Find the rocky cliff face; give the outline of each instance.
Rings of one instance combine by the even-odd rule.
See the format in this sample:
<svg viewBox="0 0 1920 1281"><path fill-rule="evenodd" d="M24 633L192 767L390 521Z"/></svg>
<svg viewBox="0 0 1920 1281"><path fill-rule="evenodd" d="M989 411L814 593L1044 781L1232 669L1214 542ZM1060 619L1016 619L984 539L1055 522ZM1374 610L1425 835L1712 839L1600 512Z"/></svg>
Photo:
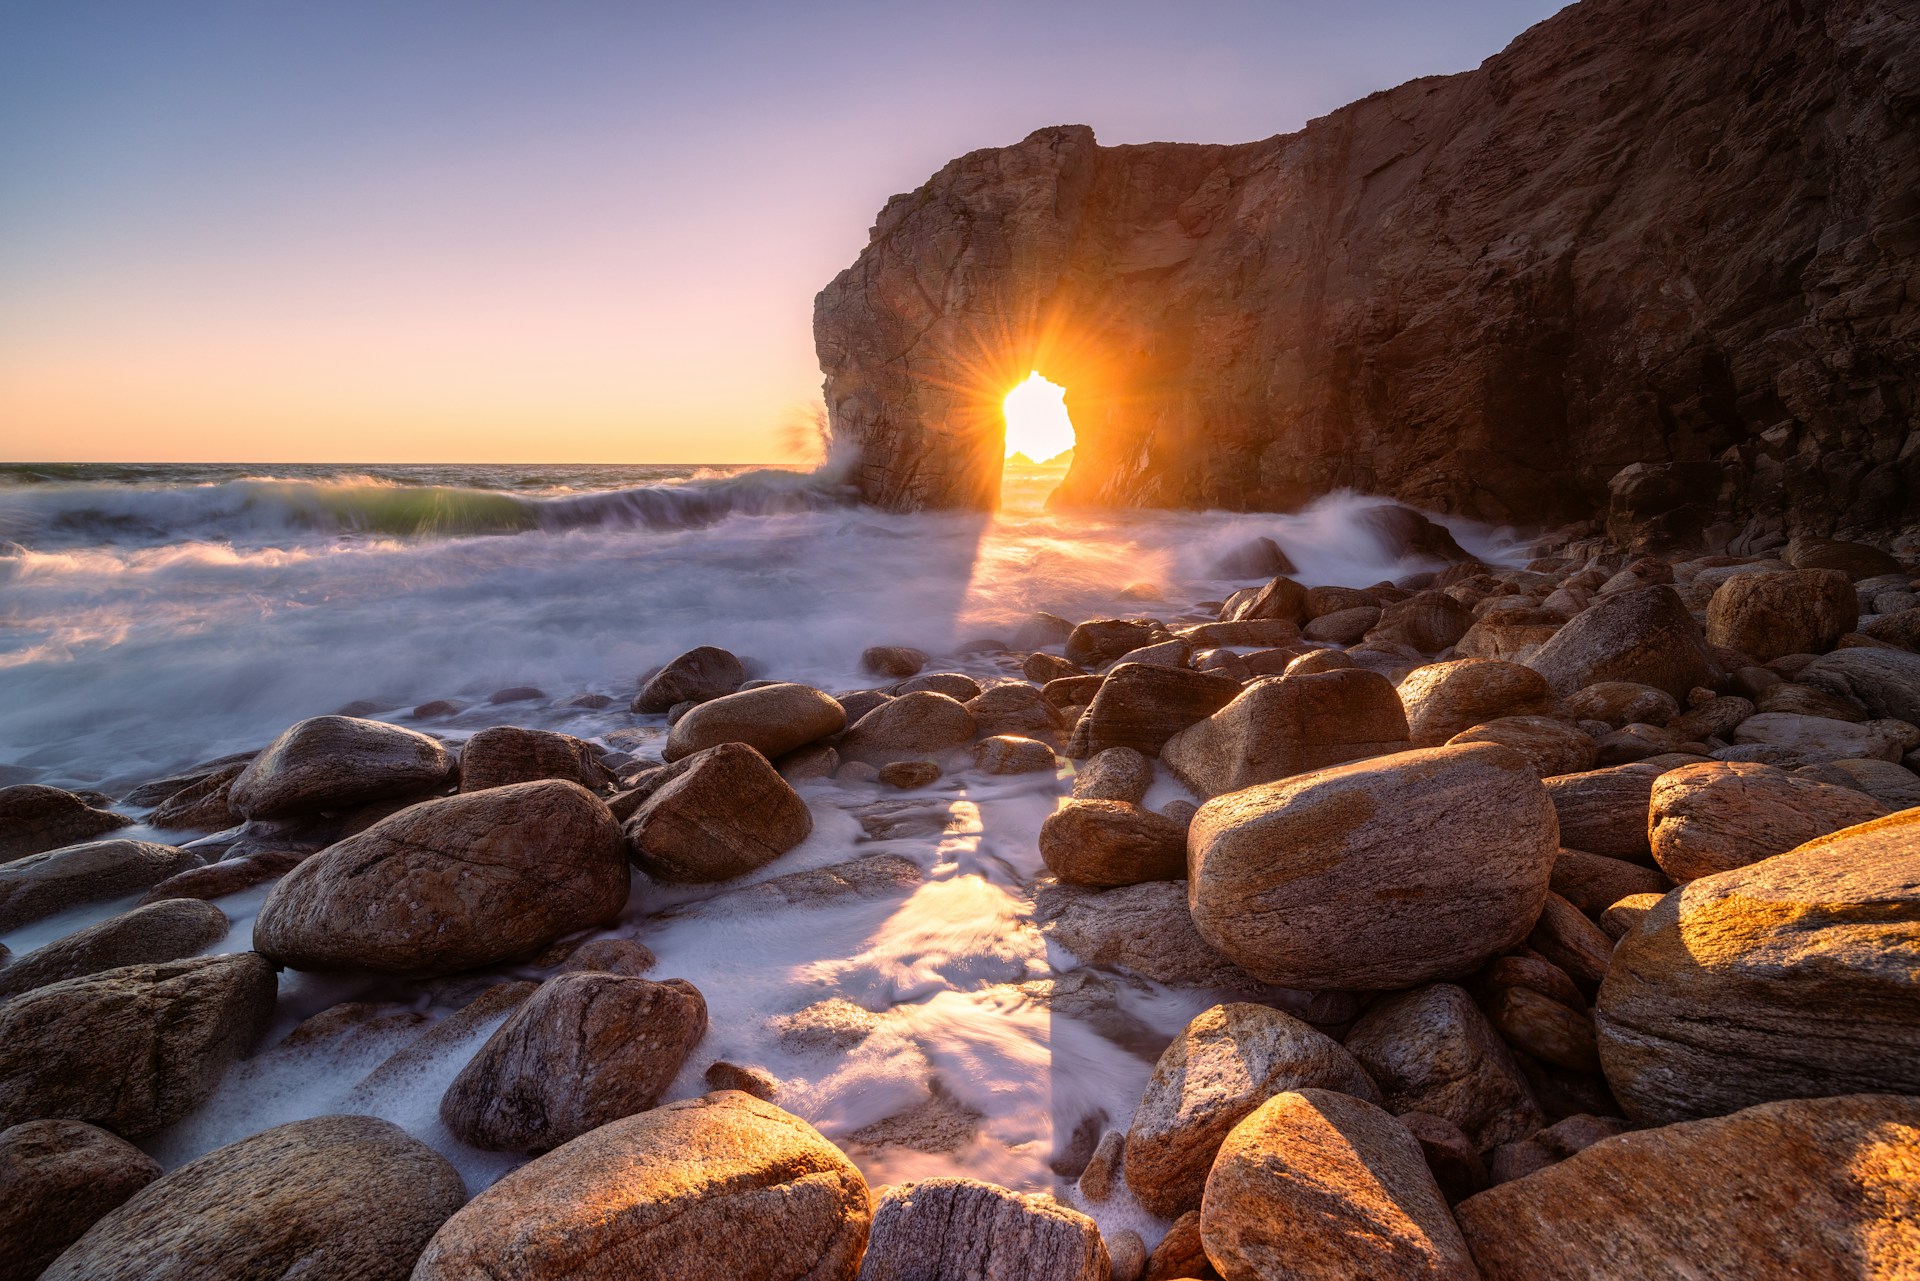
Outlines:
<svg viewBox="0 0 1920 1281"><path fill-rule="evenodd" d="M1292 134L1241 145L1098 146L1088 127L1043 128L1019 144L963 156L881 210L868 249L818 296L814 325L834 437L851 453L863 495L889 509L992 506L999 481L1001 395L1033 367L1065 386L1080 444L1058 501L1076 504L1284 509L1343 485L1478 518L1539 524L1608 516L1618 535L1760 545L1786 533L1879 533L1920 520L1920 442L1913 411L1920 366L1920 10L1909 0L1585 0L1535 27L1472 73L1414 81L1350 105Z"/></svg>

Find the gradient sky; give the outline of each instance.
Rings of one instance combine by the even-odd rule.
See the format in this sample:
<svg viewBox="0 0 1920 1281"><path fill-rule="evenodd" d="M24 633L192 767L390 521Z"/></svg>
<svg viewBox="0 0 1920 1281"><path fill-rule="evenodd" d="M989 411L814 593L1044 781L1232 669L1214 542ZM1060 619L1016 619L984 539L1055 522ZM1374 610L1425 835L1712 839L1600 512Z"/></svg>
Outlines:
<svg viewBox="0 0 1920 1281"><path fill-rule="evenodd" d="M1560 6L1552 0L1395 0L1103 3L588 3L581 0L173 0L0 0L0 458L32 460L429 461L764 461L793 456L796 424L819 396L809 328L813 294L858 254L879 206L966 150L1014 142L1044 124L1090 123L1102 142L1257 140L1413 76L1467 70Z"/></svg>

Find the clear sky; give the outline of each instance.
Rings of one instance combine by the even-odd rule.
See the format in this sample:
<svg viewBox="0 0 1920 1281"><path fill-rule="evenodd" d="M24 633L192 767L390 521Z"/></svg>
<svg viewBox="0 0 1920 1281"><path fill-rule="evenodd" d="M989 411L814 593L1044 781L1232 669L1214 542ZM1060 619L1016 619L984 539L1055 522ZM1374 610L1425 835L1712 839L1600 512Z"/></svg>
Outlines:
<svg viewBox="0 0 1920 1281"><path fill-rule="evenodd" d="M791 455L794 425L819 398L810 327L813 294L858 254L880 204L968 149L1011 143L1044 124L1090 123L1102 142L1247 141L1286 131L1355 98L1414 76L1467 70L1560 6L1552 0L1183 0L745 3L554 0L0 0L0 458L33 460L428 461L772 461Z"/></svg>

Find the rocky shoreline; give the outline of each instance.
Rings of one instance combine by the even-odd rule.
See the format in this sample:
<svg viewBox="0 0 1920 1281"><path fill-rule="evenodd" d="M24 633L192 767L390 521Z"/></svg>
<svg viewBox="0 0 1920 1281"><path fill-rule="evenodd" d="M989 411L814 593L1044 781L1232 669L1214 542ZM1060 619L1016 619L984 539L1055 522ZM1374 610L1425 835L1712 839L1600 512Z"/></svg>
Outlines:
<svg viewBox="0 0 1920 1281"><path fill-rule="evenodd" d="M947 656L882 645L861 656L874 687L828 693L704 646L644 677L629 712L657 734L610 743L502 723L455 740L422 731L462 708L416 706L412 728L347 713L299 721L266 747L107 796L26 783L0 789L0 938L103 904L107 914L0 964L0 1278L513 1278L650 1276L1077 1281L1303 1277L1898 1277L1920 1261L1920 565L1865 545L1798 539L1776 557L1637 558L1586 546L1514 567L1480 564L1430 533L1444 568L1365 588L1302 584L1272 542L1248 544L1222 572L1247 586L1199 608L1074 621L1046 614ZM937 798L995 779L1026 780L1051 800L1036 846L1049 875L1015 888L1053 969L1007 972L1006 987L1126 1044L1153 1068L1130 1118L1066 1116L1049 1140L1052 1187L1014 1189L951 1174L869 1184L872 1151L950 1152L969 1110L937 1084L916 1108L830 1140L768 1064L724 1057L735 1037L703 990L657 962L659 931L743 928L700 912L712 892L785 906L909 893L925 868L891 849L779 871L820 824L849 824L879 842L947 822ZM438 1125L511 1171L481 1191L416 1134L372 1115L324 1115L264 1127L167 1170L138 1145L218 1104L222 1079L285 1046L330 1047L407 1024L430 993L463 1007L421 1035L473 1050L437 1100ZM777 1015L770 1036L830 1063L882 1022L850 990ZM1198 1013L1169 1040L1120 1017L1115 986L1194 993ZM383 999L335 1001L285 1029L289 985L315 975L376 983ZM226 909L261 895L248 949L203 954L234 936ZM670 1099L676 1078L696 1068L710 1093ZM543 693L500 690L500 715Z"/></svg>

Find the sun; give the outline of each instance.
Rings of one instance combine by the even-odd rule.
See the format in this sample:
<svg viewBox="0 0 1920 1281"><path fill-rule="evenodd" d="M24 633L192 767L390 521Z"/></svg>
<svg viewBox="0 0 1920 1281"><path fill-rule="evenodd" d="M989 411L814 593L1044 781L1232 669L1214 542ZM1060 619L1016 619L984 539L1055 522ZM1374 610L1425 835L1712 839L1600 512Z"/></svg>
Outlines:
<svg viewBox="0 0 1920 1281"><path fill-rule="evenodd" d="M1003 405L1006 424L1005 456L1009 458L1018 453L1037 463L1048 461L1074 448L1075 435L1064 401L1065 389L1035 372L1007 393Z"/></svg>

